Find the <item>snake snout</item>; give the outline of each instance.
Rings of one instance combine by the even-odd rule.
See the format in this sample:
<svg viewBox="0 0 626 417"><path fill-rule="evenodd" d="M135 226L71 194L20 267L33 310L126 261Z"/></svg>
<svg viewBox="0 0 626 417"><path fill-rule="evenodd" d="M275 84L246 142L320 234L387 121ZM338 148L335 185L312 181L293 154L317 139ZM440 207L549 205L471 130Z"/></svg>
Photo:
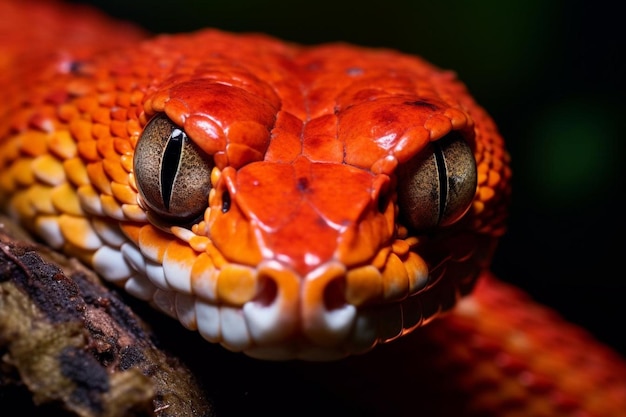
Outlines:
<svg viewBox="0 0 626 417"><path fill-rule="evenodd" d="M267 262L259 268L258 279L258 290L255 298L243 306L243 312L254 346L243 350L252 356L274 359L282 359L293 357L313 359L343 356L341 349L337 350L337 346L342 344L352 329L356 314L356 308L348 304L344 296L345 290L345 269L341 264L332 262L322 266L308 274L302 276L276 262Z"/></svg>

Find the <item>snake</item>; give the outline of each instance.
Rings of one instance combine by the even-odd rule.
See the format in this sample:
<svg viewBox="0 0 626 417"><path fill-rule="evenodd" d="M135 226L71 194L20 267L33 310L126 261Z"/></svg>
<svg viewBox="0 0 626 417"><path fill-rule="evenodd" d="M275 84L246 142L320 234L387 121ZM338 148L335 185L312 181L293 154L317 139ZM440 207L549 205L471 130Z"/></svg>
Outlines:
<svg viewBox="0 0 626 417"><path fill-rule="evenodd" d="M255 33L232 33L210 28L191 33L154 35L86 8L54 2L23 2L0 1L0 67L4 97L0 115L0 201L3 211L52 248L79 259L113 285L154 306L210 342L261 360L330 361L367 353L382 344L392 344L432 322L448 320L501 341L497 349L531 364L517 369L514 379L523 386L527 397L551 393L530 416L549 408L549 415L619 416L626 408L626 367L618 357L496 279L489 269L500 236L504 235L511 192L510 156L494 121L452 71L441 69L422 58L390 49L365 47L340 42L306 46ZM557 376L577 367L576 382Z"/></svg>

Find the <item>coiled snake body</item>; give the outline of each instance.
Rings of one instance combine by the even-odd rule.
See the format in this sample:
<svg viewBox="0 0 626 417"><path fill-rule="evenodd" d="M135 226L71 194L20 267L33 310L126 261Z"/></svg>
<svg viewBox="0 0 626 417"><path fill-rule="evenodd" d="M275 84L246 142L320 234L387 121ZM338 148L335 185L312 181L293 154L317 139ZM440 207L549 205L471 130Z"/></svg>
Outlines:
<svg viewBox="0 0 626 417"><path fill-rule="evenodd" d="M515 379L537 412L524 415L618 415L625 406L624 366L598 346L567 326L548 332L557 319L488 275L489 262L498 237L503 234L510 175L507 152L493 122L452 73L437 68L419 58L391 51L336 44L305 48L260 35L230 34L215 30L148 38L142 32L90 14L73 12L61 5L36 4L29 11L16 2L1 3L3 15L0 65L5 99L0 120L0 196L4 209L52 247L79 258L105 278L179 320L186 328L198 330L205 339L258 358L328 360L364 352L412 332L455 307L447 321L498 340L498 350L529 365L501 378ZM554 383L565 370L576 373L577 384ZM549 347L546 358L533 357L542 343ZM595 397L601 385L605 401ZM19 29L26 20L30 30Z"/></svg>

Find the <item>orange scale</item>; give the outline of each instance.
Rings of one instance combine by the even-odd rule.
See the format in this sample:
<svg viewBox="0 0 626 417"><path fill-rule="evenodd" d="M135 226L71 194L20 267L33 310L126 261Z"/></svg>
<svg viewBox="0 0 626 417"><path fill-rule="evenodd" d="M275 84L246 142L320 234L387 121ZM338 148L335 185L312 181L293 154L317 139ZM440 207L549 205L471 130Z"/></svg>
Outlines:
<svg viewBox="0 0 626 417"><path fill-rule="evenodd" d="M65 171L61 161L50 155L43 155L32 160L31 167L36 178L45 184L56 185L60 184L66 181Z"/></svg>
<svg viewBox="0 0 626 417"><path fill-rule="evenodd" d="M90 112L91 119L95 123L105 124L109 124L111 119L110 116L110 109L107 107L98 107L94 109Z"/></svg>
<svg viewBox="0 0 626 417"><path fill-rule="evenodd" d="M90 114L93 111L98 108L98 101L97 96L89 95L77 98L75 103L79 111L82 113Z"/></svg>
<svg viewBox="0 0 626 417"><path fill-rule="evenodd" d="M491 199L495 196L495 192L493 188L485 186L481 186L478 191L480 200L485 202L490 200Z"/></svg>
<svg viewBox="0 0 626 417"><path fill-rule="evenodd" d="M104 140L111 140L110 132L108 124L105 124L95 123L93 124L92 125L92 133L93 137L97 139L99 143L100 142Z"/></svg>
<svg viewBox="0 0 626 417"><path fill-rule="evenodd" d="M409 252L410 248L409 244L404 240L400 240L398 239L393 242L391 246L392 247L392 251L398 255L403 257L404 256Z"/></svg>
<svg viewBox="0 0 626 417"><path fill-rule="evenodd" d="M86 141L90 141L94 139L92 135L92 125L90 121L79 119L75 119L70 122L69 127L70 132L72 136L75 140L79 142Z"/></svg>
<svg viewBox="0 0 626 417"><path fill-rule="evenodd" d="M67 159L75 157L77 152L77 148L76 143L67 130L58 130L51 134L48 138L48 147L52 153L62 159Z"/></svg>
<svg viewBox="0 0 626 417"><path fill-rule="evenodd" d="M63 214L57 218L60 229L66 241L79 248L86 250L95 250L101 247L103 243L91 226L91 224L87 218L80 216L74 216Z"/></svg>
<svg viewBox="0 0 626 417"><path fill-rule="evenodd" d="M325 135L311 136L309 134L303 144L302 154L312 161L341 163L343 158L343 143L335 139L333 135Z"/></svg>
<svg viewBox="0 0 626 417"><path fill-rule="evenodd" d="M112 121L123 122L124 126L127 119L127 115L128 111L127 109L128 105L127 106L123 106L118 103L117 104L117 105L112 107L110 110L110 114L111 118Z"/></svg>
<svg viewBox="0 0 626 417"><path fill-rule="evenodd" d="M138 120L129 120L126 125L127 132L129 137L134 139L136 141L140 135L143 129L141 124L140 124ZM134 145L131 141L131 144L134 149Z"/></svg>
<svg viewBox="0 0 626 417"><path fill-rule="evenodd" d="M430 139L434 140L438 139L442 137L452 130L452 124L449 118L442 114L432 114L424 124L424 128L430 132Z"/></svg>
<svg viewBox="0 0 626 417"><path fill-rule="evenodd" d="M10 127L14 130L20 132L26 130L28 127L28 120L32 117L33 109L29 107L30 108L25 108L16 110L15 114L13 114L10 120Z"/></svg>
<svg viewBox="0 0 626 417"><path fill-rule="evenodd" d="M124 170L129 173L133 171L133 150L129 142L127 141L126 140L129 151L125 153L120 156L120 163Z"/></svg>
<svg viewBox="0 0 626 417"><path fill-rule="evenodd" d="M131 187L126 184L121 184L117 182L113 181L111 184L111 188L114 196L120 203L125 204L137 204L137 194Z"/></svg>
<svg viewBox="0 0 626 417"><path fill-rule="evenodd" d="M166 101L164 110L167 116L176 124L180 126L183 126L187 117L188 117L190 112L189 107L185 101L175 98Z"/></svg>
<svg viewBox="0 0 626 417"><path fill-rule="evenodd" d="M217 289L217 280L218 272L211 258L205 253L200 253L196 258L191 270L191 288L193 293L202 299L214 302L218 302Z"/></svg>
<svg viewBox="0 0 626 417"><path fill-rule="evenodd" d="M292 162L301 152L301 137L303 126L302 120L290 113L283 111L278 112L275 124L271 132L271 139L266 154L265 159L270 161L279 162Z"/></svg>
<svg viewBox="0 0 626 417"><path fill-rule="evenodd" d="M106 174L103 165L102 161L101 161L88 164L86 169L91 183L94 187L102 193L109 195L113 194L112 193L109 177Z"/></svg>
<svg viewBox="0 0 626 417"><path fill-rule="evenodd" d="M114 143L114 138L110 136L107 131L107 135L99 138L97 141L97 148L98 152L103 158L114 159L114 160L119 158L119 155L115 148Z"/></svg>
<svg viewBox="0 0 626 417"><path fill-rule="evenodd" d="M21 156L20 145L19 140L17 140L15 136L7 139L0 147L0 166L7 166L9 161L13 161L17 159Z"/></svg>
<svg viewBox="0 0 626 417"><path fill-rule="evenodd" d="M47 144L48 140L48 134L41 132L29 130L29 131L23 133L16 136L16 141L19 141L21 150L24 154L35 157L48 153L48 148Z"/></svg>
<svg viewBox="0 0 626 417"><path fill-rule="evenodd" d="M115 78L111 79L110 74L105 74L103 78L97 81L96 88L98 91L103 93L116 90L115 89L115 84L114 79Z"/></svg>
<svg viewBox="0 0 626 417"><path fill-rule="evenodd" d="M192 115L186 119L184 126L185 131L193 141L209 155L215 155L217 152L225 150L227 141L226 136L222 128L208 117L200 115Z"/></svg>
<svg viewBox="0 0 626 417"><path fill-rule="evenodd" d="M85 96L93 91L93 86L90 80L85 79L81 78L76 78L69 81L66 86L66 90L70 95L78 97Z"/></svg>
<svg viewBox="0 0 626 417"><path fill-rule="evenodd" d="M243 144L259 152L264 153L269 145L270 139L270 127L267 125L259 123L255 121L235 121L228 126L227 135L229 144L236 143Z"/></svg>
<svg viewBox="0 0 626 417"><path fill-rule="evenodd" d="M62 213L64 213L76 216L84 216L84 212L77 194L76 193L76 189L67 183L65 183L52 189L49 197L51 202L55 209Z"/></svg>
<svg viewBox="0 0 626 417"><path fill-rule="evenodd" d="M477 177L477 183L478 185L482 185L486 183L488 179L489 176L488 172L484 172L484 171L482 172L478 172Z"/></svg>
<svg viewBox="0 0 626 417"><path fill-rule="evenodd" d="M119 224L120 229L125 236L132 242L137 245L139 241L139 235L143 225L135 223L130 223L124 222Z"/></svg>
<svg viewBox="0 0 626 417"><path fill-rule="evenodd" d="M428 266L422 257L413 252L409 252L408 256L404 261L404 266L408 274L409 286L409 293L413 294L423 288L426 284L428 280L429 272Z"/></svg>
<svg viewBox="0 0 626 417"><path fill-rule="evenodd" d="M383 283L383 290L385 301L405 299L409 292L409 277L406 269L403 263L396 254L392 253L391 252L382 271Z"/></svg>
<svg viewBox="0 0 626 417"><path fill-rule="evenodd" d="M256 295L258 287L258 280L254 269L246 266L233 264L226 264L219 272L217 279L217 285L216 287L218 300L234 306L241 306L246 302L251 300Z"/></svg>
<svg viewBox="0 0 626 417"><path fill-rule="evenodd" d="M499 171L503 170L504 166L505 166L501 159L494 159L492 163L492 169L498 171Z"/></svg>
<svg viewBox="0 0 626 417"><path fill-rule="evenodd" d="M501 180L501 176L497 170L490 170L488 176L487 185L492 188L497 186L500 182Z"/></svg>
<svg viewBox="0 0 626 417"><path fill-rule="evenodd" d="M97 142L94 140L90 140L88 141L82 141L77 143L77 150L80 157L87 161L97 161L101 159L97 149Z"/></svg>
<svg viewBox="0 0 626 417"><path fill-rule="evenodd" d="M186 244L175 239L168 244L163 256L163 265L166 281L173 290L187 294L191 294L191 271L198 255L195 251Z"/></svg>
<svg viewBox="0 0 626 417"><path fill-rule="evenodd" d="M148 224L141 227L138 234L138 244L142 253L149 259L160 264L162 263L164 254L167 247L172 240L172 236L161 231L151 225Z"/></svg>
<svg viewBox="0 0 626 417"><path fill-rule="evenodd" d="M137 202L132 204L122 204L121 208L124 215L126 219L130 221L143 223L147 222L147 217L145 211L141 207L137 205Z"/></svg>
<svg viewBox="0 0 626 417"><path fill-rule="evenodd" d="M209 238L205 236L195 235L190 239L189 240L189 244L194 250L198 252L202 252L206 251L207 248L210 243L211 242Z"/></svg>
<svg viewBox="0 0 626 417"><path fill-rule="evenodd" d="M112 180L121 184L128 184L128 173L122 166L120 162L119 156L116 154L117 157L113 158L107 158L102 161L103 165L104 171L108 178Z"/></svg>
<svg viewBox="0 0 626 417"><path fill-rule="evenodd" d="M50 214L56 214L57 211L52 203L51 198L53 188L48 186L36 184L26 190L26 194L34 210L39 213Z"/></svg>
<svg viewBox="0 0 626 417"><path fill-rule="evenodd" d="M141 90L135 90L131 93L130 100L130 104L134 106L139 106L143 104L145 96L145 93Z"/></svg>
<svg viewBox="0 0 626 417"><path fill-rule="evenodd" d="M101 195L100 198L102 209L105 215L114 219L119 220L127 220L120 204L116 198L110 195Z"/></svg>
<svg viewBox="0 0 626 417"><path fill-rule="evenodd" d="M114 120L113 119L109 125L110 133L113 137L120 138L126 139L128 136L127 125L126 121Z"/></svg>
<svg viewBox="0 0 626 417"><path fill-rule="evenodd" d="M119 92L116 96L115 104L121 109L119 110L127 108L131 106L131 93L129 92L123 91L125 92ZM118 120L123 120L119 114L118 112L118 116L114 116L112 117Z"/></svg>
<svg viewBox="0 0 626 417"><path fill-rule="evenodd" d="M397 160L398 163L403 163L409 160L418 153L426 146L430 139L430 131L421 126L416 126L411 128L410 128L402 135L393 149L393 155Z"/></svg>
<svg viewBox="0 0 626 417"><path fill-rule="evenodd" d="M35 217L37 213L31 203L31 199L26 192L18 192L11 197L10 204L12 211L18 213L22 219L31 219Z"/></svg>
<svg viewBox="0 0 626 417"><path fill-rule="evenodd" d="M122 92L128 92L132 90L136 86L137 82L136 78L127 76L116 76L115 79L115 85L118 96Z"/></svg>
<svg viewBox="0 0 626 417"><path fill-rule="evenodd" d="M227 146L226 155L228 160L228 164L236 169L241 167L251 162L263 160L264 153L255 149L253 149L248 146L244 144L233 143Z"/></svg>
<svg viewBox="0 0 626 417"><path fill-rule="evenodd" d="M15 181L15 179L10 173L5 175L0 175L0 194L2 195L6 195L15 193L17 187Z"/></svg>
<svg viewBox="0 0 626 417"><path fill-rule="evenodd" d="M362 306L374 302L382 300L383 296L383 290L382 275L378 269L371 265L370 265L349 270L346 274L346 290L345 299L351 304L357 306Z"/></svg>
<svg viewBox="0 0 626 417"><path fill-rule="evenodd" d="M491 168L488 161L483 160L477 165L477 169L478 175L488 175L488 174L491 169Z"/></svg>
<svg viewBox="0 0 626 417"><path fill-rule="evenodd" d="M100 199L100 194L90 185L92 184L89 184L78 187L77 192L81 205L85 211L94 214L99 215L103 215Z"/></svg>
<svg viewBox="0 0 626 417"><path fill-rule="evenodd" d="M9 176L14 180L16 184L23 186L29 186L35 182L36 180L34 173L31 167L32 159L28 158L21 158L13 163L9 170L8 178Z"/></svg>
<svg viewBox="0 0 626 417"><path fill-rule="evenodd" d="M63 104L59 106L57 112L57 116L60 121L67 123L75 119L80 116L79 112L76 106L72 103L70 104Z"/></svg>
<svg viewBox="0 0 626 417"><path fill-rule="evenodd" d="M394 156L388 155L380 159L374 163L370 169L370 171L376 175L385 175L389 176L394 172L398 165L398 159Z"/></svg>
<svg viewBox="0 0 626 417"><path fill-rule="evenodd" d="M445 110L444 114L451 122L453 130L460 130L466 127L468 122L468 115L462 111L456 108L449 108Z"/></svg>
<svg viewBox="0 0 626 417"><path fill-rule="evenodd" d="M117 94L116 90L111 92L101 93L98 97L99 104L103 107L109 109L114 106L116 101Z"/></svg>
<svg viewBox="0 0 626 417"><path fill-rule="evenodd" d="M164 91L162 90L153 95L153 96L144 103L144 109L147 113L152 114L158 112L163 112L165 108L166 103L170 100L170 96L169 91Z"/></svg>

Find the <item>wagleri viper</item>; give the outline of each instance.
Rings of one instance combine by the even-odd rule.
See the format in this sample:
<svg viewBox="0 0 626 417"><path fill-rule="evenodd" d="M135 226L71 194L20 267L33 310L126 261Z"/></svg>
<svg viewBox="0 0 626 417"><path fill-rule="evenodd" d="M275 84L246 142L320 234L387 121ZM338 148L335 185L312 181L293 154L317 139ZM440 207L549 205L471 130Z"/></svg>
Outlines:
<svg viewBox="0 0 626 417"><path fill-rule="evenodd" d="M626 416L626 367L613 353L489 274L489 264L498 238L504 231L510 188L509 156L494 123L451 72L441 70L420 58L385 49L373 49L338 43L312 47L293 44L257 34L232 34L210 29L188 34L155 36L88 11L50 2L32 3L0 2L0 65L4 97L0 115L0 196L3 209L51 247L82 260L105 279L150 302L208 340L257 358L328 360L364 352L409 333L444 314L452 327L469 329L479 336L465 347L485 354L493 376L507 381L498 395L528 397L527 415Z"/></svg>

